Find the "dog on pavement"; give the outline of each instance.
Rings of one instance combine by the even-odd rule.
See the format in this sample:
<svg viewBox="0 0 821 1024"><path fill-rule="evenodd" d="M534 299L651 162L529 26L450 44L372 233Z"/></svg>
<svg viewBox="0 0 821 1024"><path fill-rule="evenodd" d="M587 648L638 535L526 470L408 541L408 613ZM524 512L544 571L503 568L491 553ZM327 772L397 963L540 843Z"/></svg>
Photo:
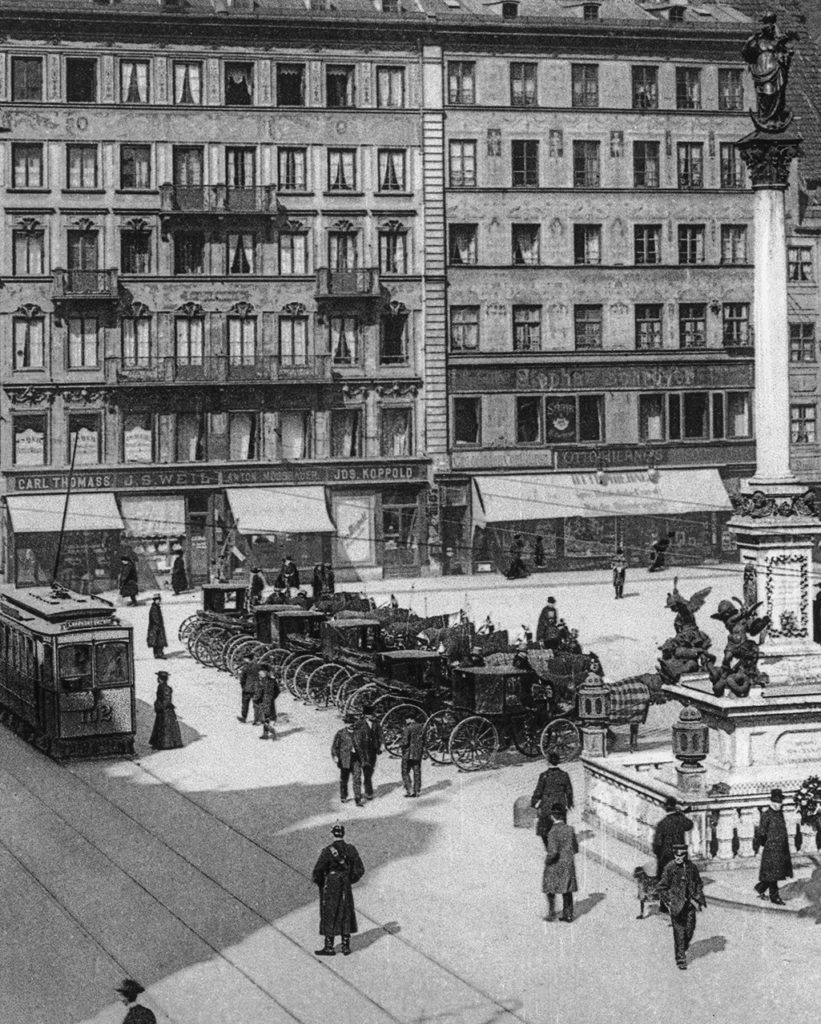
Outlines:
<svg viewBox="0 0 821 1024"><path fill-rule="evenodd" d="M658 891L658 885L659 879L654 876L649 875L643 867L636 867L633 873L633 876L637 883L637 893L640 906L640 912L636 919L643 919L645 916L645 905L649 903L659 905L660 907L660 897Z"/></svg>

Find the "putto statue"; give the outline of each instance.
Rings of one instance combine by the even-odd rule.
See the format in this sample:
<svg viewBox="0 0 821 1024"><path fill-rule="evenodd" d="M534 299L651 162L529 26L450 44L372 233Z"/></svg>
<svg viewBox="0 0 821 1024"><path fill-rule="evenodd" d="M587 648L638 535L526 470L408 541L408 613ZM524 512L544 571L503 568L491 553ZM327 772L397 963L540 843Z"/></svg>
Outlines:
<svg viewBox="0 0 821 1024"><path fill-rule="evenodd" d="M787 44L799 38L796 32L781 33L777 26L775 13L766 13L762 19L762 28L748 38L742 49L742 58L747 64L754 81L757 99L757 112L751 115L756 128L765 132L782 132L788 127L793 117L786 105L786 92L790 66L795 52Z"/></svg>
<svg viewBox="0 0 821 1024"><path fill-rule="evenodd" d="M702 608L712 588L707 588L697 592L689 598L685 598L677 589L677 578L675 578L672 592L667 594L666 607L675 613L674 625L675 635L667 640L659 649L661 654L658 664L658 671L664 683L676 683L683 674L700 671L714 664L717 658L708 651L712 643L708 635L699 629L694 614Z"/></svg>
<svg viewBox="0 0 821 1024"><path fill-rule="evenodd" d="M730 600L722 600L712 618L722 622L729 633L721 666L707 666L715 695L721 697L727 688L738 697L746 697L752 685L765 686L768 680L766 674L757 670L760 648L759 639L763 639L771 620L767 615L757 616L761 601L751 606L737 598Z"/></svg>

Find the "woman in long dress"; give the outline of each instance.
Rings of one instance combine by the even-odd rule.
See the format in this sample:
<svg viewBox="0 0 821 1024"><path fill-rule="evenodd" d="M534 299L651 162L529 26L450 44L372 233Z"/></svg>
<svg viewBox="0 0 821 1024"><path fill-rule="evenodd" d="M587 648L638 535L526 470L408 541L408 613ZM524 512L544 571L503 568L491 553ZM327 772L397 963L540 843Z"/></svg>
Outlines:
<svg viewBox="0 0 821 1024"><path fill-rule="evenodd" d="M182 739L173 701L173 691L168 683L169 673L161 670L157 674L158 684L154 706L155 716L155 723L149 741L150 746L157 750L180 748L184 745Z"/></svg>

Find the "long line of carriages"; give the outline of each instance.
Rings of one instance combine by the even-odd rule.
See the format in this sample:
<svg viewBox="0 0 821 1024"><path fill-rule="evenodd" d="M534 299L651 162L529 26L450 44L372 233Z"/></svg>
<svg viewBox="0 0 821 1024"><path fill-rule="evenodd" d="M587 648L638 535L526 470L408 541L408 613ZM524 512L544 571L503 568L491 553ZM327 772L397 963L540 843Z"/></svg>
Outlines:
<svg viewBox="0 0 821 1024"><path fill-rule="evenodd" d="M409 717L425 724L426 752L434 763L454 763L460 770L471 771L489 767L498 753L512 746L527 758L556 752L562 762L572 760L580 754L581 742L576 709L576 691L590 671L591 659L575 645L564 651L512 649L506 631L478 632L462 612L423 618L397 606L375 607L371 599L345 593L333 595L309 610L296 604L259 604L248 610L245 585L211 583L203 588L203 608L181 624L179 635L193 657L206 666L237 675L246 657L269 668L294 698L319 710L335 708L344 716L358 716L370 705L380 721L388 753L399 756L402 731ZM649 696L638 709L646 717Z"/></svg>

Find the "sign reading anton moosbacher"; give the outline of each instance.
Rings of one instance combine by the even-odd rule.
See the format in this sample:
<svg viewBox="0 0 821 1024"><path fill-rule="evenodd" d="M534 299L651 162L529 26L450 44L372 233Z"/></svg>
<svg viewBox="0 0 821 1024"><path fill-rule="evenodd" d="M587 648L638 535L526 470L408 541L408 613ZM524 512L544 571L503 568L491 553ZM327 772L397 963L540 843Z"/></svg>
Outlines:
<svg viewBox="0 0 821 1024"><path fill-rule="evenodd" d="M425 461L396 461L384 460L378 463L272 465L268 466L238 465L204 465L200 467L184 467L120 468L74 473L71 482L72 491L112 491L178 489L182 488L317 484L338 485L374 483L421 483L427 480L427 465ZM65 491L69 483L69 474L63 470L38 472L9 470L6 474L9 493Z"/></svg>

